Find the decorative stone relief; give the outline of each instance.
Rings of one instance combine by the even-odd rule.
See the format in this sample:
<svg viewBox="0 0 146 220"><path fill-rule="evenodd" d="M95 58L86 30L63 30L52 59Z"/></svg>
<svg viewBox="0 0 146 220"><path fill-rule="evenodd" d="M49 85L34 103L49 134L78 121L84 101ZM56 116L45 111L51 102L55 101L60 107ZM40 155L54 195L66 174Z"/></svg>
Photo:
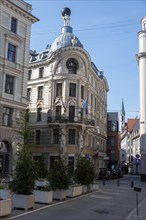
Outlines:
<svg viewBox="0 0 146 220"><path fill-rule="evenodd" d="M79 139L80 149L84 147L84 129L81 129L79 132Z"/></svg>
<svg viewBox="0 0 146 220"><path fill-rule="evenodd" d="M64 127L60 127L60 148L63 149L65 147L66 143L66 131Z"/></svg>
<svg viewBox="0 0 146 220"><path fill-rule="evenodd" d="M51 63L49 67L49 71L52 72L53 68L53 64Z"/></svg>

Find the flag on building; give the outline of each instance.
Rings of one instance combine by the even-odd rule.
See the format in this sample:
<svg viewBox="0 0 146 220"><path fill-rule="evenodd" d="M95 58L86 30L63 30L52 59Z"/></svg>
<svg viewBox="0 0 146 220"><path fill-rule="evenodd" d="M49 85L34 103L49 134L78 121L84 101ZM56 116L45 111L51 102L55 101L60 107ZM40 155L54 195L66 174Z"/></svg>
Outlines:
<svg viewBox="0 0 146 220"><path fill-rule="evenodd" d="M84 109L87 115L88 113L88 98L86 98L83 105Z"/></svg>

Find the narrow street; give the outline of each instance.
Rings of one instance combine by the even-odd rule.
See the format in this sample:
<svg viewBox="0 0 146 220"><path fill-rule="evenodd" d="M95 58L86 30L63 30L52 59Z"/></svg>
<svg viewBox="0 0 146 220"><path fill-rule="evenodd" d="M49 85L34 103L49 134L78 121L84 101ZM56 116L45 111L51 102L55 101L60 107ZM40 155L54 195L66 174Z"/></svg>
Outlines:
<svg viewBox="0 0 146 220"><path fill-rule="evenodd" d="M35 220L49 220L47 219L54 220L104 220L132 220L137 219L146 220L146 199L146 183L140 181L140 177L136 176L124 176L123 178L116 180L109 180L105 181L105 185L104 186L102 180L99 180L100 187L99 191L95 191L91 193L72 199L68 199L62 202L56 201L49 205L44 205L36 204L35 209L30 211L18 210L13 210L10 216L5 218L0 218L7 220L13 219L24 220L28 219ZM138 211L138 215L137 217L136 200L136 193L131 186L131 181L133 181L135 187L141 188L141 192L138 193L138 205L139 203Z"/></svg>

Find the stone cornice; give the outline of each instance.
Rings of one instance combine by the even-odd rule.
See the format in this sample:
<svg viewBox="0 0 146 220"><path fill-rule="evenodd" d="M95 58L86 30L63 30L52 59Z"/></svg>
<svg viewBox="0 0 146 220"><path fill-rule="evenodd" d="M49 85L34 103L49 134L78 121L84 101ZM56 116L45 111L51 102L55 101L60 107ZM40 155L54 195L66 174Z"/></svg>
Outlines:
<svg viewBox="0 0 146 220"><path fill-rule="evenodd" d="M7 0L0 0L0 2L6 6L7 7L14 11L16 12L14 13L17 13L22 16L26 19L32 22L33 23L37 22L38 21L40 20L38 18L34 16L30 13L24 10L15 4Z"/></svg>
<svg viewBox="0 0 146 220"><path fill-rule="evenodd" d="M21 109L25 110L23 109L26 109L27 104L23 103L19 104L21 103L13 100L10 100L3 98L0 99L0 104L2 104L4 106L10 106L12 108Z"/></svg>
<svg viewBox="0 0 146 220"><path fill-rule="evenodd" d="M81 52L86 58L89 63L91 62L90 59L90 57L87 52L83 49L79 47L64 47L66 48L61 48L56 51L53 53L52 54L52 55L44 60L39 60L33 63L29 63L29 67L31 68L36 67L38 67L42 65L47 65L54 61L55 60L63 54L61 53L67 52L71 52L69 51L76 52Z"/></svg>
<svg viewBox="0 0 146 220"><path fill-rule="evenodd" d="M24 41L19 37L18 36L18 35L12 33L9 33L5 34L6 39L10 39L16 41L18 43L22 43Z"/></svg>

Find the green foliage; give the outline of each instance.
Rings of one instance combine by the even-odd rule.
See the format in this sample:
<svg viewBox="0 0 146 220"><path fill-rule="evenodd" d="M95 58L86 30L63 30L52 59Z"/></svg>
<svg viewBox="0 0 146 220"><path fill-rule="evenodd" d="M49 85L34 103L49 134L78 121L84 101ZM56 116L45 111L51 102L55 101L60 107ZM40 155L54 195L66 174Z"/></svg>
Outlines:
<svg viewBox="0 0 146 220"><path fill-rule="evenodd" d="M13 190L15 193L28 195L33 193L35 179L34 170L34 164L32 158L32 152L25 148L23 148L19 153L17 163L16 161L16 166L14 174L13 186Z"/></svg>
<svg viewBox="0 0 146 220"><path fill-rule="evenodd" d="M32 150L32 146L29 144L28 140L30 132L29 125L29 112L27 111L20 113L20 118L17 118L16 122L17 122L18 127L17 131L22 140L21 141L21 148L18 153L18 158L16 162L16 165L14 173L14 179L12 185L12 189L15 193L29 195L27 194L32 194L32 192L34 188L35 177L34 170L34 166Z"/></svg>
<svg viewBox="0 0 146 220"><path fill-rule="evenodd" d="M94 166L93 166L92 162L91 162L85 158L79 158L77 162L77 165L75 171L75 179L76 183L81 183L79 184L87 185L91 184L94 180L95 176Z"/></svg>
<svg viewBox="0 0 146 220"><path fill-rule="evenodd" d="M28 144L28 139L30 135L30 127L29 129L30 121L30 112L26 110L26 111L21 112L19 118L16 118L16 121L17 127L16 131L20 136L22 140L21 140L23 144L24 148L26 144L27 146Z"/></svg>
<svg viewBox="0 0 146 220"><path fill-rule="evenodd" d="M0 185L0 190L3 189L4 189L6 188L2 185Z"/></svg>
<svg viewBox="0 0 146 220"><path fill-rule="evenodd" d="M34 167L36 179L42 178L46 178L48 174L48 171L46 166L44 162L44 158L42 157L40 158L35 160L34 163Z"/></svg>
<svg viewBox="0 0 146 220"><path fill-rule="evenodd" d="M69 186L69 179L67 166L65 166L63 159L59 156L57 160L55 160L53 166L50 171L48 176L49 178L50 188L54 190L59 189L67 189Z"/></svg>

